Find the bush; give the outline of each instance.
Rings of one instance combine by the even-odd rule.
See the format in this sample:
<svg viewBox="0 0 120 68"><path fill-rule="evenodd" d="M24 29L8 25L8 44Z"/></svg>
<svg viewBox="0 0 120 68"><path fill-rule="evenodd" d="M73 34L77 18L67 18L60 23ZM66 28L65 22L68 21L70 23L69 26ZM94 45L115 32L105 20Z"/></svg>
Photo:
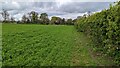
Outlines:
<svg viewBox="0 0 120 68"><path fill-rule="evenodd" d="M120 65L120 5L118 4L117 4L113 6L110 6L110 8L106 10L104 10L98 13L96 13L92 15L87 17L83 17L78 20L77 21L76 25L75 26L78 30L79 31L83 32L92 38L92 39L95 43L97 48L98 47L101 48L104 53L115 58L115 61L117 65ZM118 3L120 3L119 1Z"/></svg>

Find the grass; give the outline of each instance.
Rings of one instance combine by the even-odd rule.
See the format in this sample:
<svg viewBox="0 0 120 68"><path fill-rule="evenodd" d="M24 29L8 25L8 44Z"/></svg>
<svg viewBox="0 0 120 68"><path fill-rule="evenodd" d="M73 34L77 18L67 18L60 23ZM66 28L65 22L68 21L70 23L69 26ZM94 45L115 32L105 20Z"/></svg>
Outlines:
<svg viewBox="0 0 120 68"><path fill-rule="evenodd" d="M92 51L90 52L91 48L92 50L90 39L87 38L83 33L79 33L75 30L74 26L68 26L60 25L62 26L52 25L28 25L22 24L24 25L12 24L3 24L2 27L2 62L3 66L41 66L90 66L105 65L109 65L113 64L111 60L107 59L104 57L98 56L94 56Z"/></svg>

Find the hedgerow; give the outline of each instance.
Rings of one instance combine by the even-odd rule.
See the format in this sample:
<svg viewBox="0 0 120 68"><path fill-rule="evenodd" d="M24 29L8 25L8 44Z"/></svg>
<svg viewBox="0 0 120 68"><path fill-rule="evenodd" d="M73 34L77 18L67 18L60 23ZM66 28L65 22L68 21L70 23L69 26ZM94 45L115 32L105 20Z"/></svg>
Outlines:
<svg viewBox="0 0 120 68"><path fill-rule="evenodd" d="M114 58L115 59L115 63L118 65L120 65L120 2L116 3L115 2L114 6L111 5L109 9L103 10L100 12L98 12L90 16L84 17L81 18L77 20L77 24L76 22L75 25L78 30L79 31L83 32L92 38L92 39L95 43L95 47L97 47L99 49L105 54Z"/></svg>

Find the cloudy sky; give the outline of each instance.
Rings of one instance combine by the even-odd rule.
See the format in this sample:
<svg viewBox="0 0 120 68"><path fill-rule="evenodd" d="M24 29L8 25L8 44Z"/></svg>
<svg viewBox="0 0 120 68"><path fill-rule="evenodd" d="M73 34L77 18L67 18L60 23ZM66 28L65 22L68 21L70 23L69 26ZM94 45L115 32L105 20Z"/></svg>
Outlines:
<svg viewBox="0 0 120 68"><path fill-rule="evenodd" d="M8 11L10 15L11 16L16 18L16 20L20 20L24 13L25 14L26 14L31 11L35 11L39 13L39 14L45 12L49 15L49 19L50 18L53 16L58 16L64 18L71 18L73 19L77 17L78 16L80 16L88 12L88 11L95 12L101 11L101 10L106 9L110 6L108 5L112 3L117 0L112 0L108 1L108 0L107 1L103 0L106 2L93 2L97 0L90 1L88 0L84 0L84 2L82 2L82 0L81 1L81 2L77 0L76 1L74 0L54 0L50 1L52 0L46 1L48 0L44 1L46 0L41 1L43 0L39 1L29 0L27 2L22 0L4 0L0 2L0 11L1 13L2 9L4 9ZM2 20L2 16L0 14L0 20Z"/></svg>

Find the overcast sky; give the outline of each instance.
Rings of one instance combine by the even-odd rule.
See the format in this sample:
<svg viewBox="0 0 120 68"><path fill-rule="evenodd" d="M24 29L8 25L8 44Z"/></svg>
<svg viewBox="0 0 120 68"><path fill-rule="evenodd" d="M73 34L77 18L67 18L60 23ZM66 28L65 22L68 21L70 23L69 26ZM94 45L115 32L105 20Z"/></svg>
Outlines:
<svg viewBox="0 0 120 68"><path fill-rule="evenodd" d="M21 0L20 1L14 0L5 0L2 2L1 0L0 4L1 8L0 6L0 11L1 13L2 9L4 9L8 11L11 16L16 18L16 20L20 20L24 13L25 14L26 14L31 11L35 11L39 13L39 14L45 12L49 15L49 19L52 16L58 16L64 18L71 18L73 19L77 17L78 16L80 16L89 11L93 12L97 12L102 10L105 9L109 8L109 4L112 3L113 3L113 1L111 2L90 2L86 0L86 2L76 2L73 0L55 0L50 2L38 1L35 2L31 0L30 2L26 2ZM1 21L2 17L0 14L0 19Z"/></svg>

